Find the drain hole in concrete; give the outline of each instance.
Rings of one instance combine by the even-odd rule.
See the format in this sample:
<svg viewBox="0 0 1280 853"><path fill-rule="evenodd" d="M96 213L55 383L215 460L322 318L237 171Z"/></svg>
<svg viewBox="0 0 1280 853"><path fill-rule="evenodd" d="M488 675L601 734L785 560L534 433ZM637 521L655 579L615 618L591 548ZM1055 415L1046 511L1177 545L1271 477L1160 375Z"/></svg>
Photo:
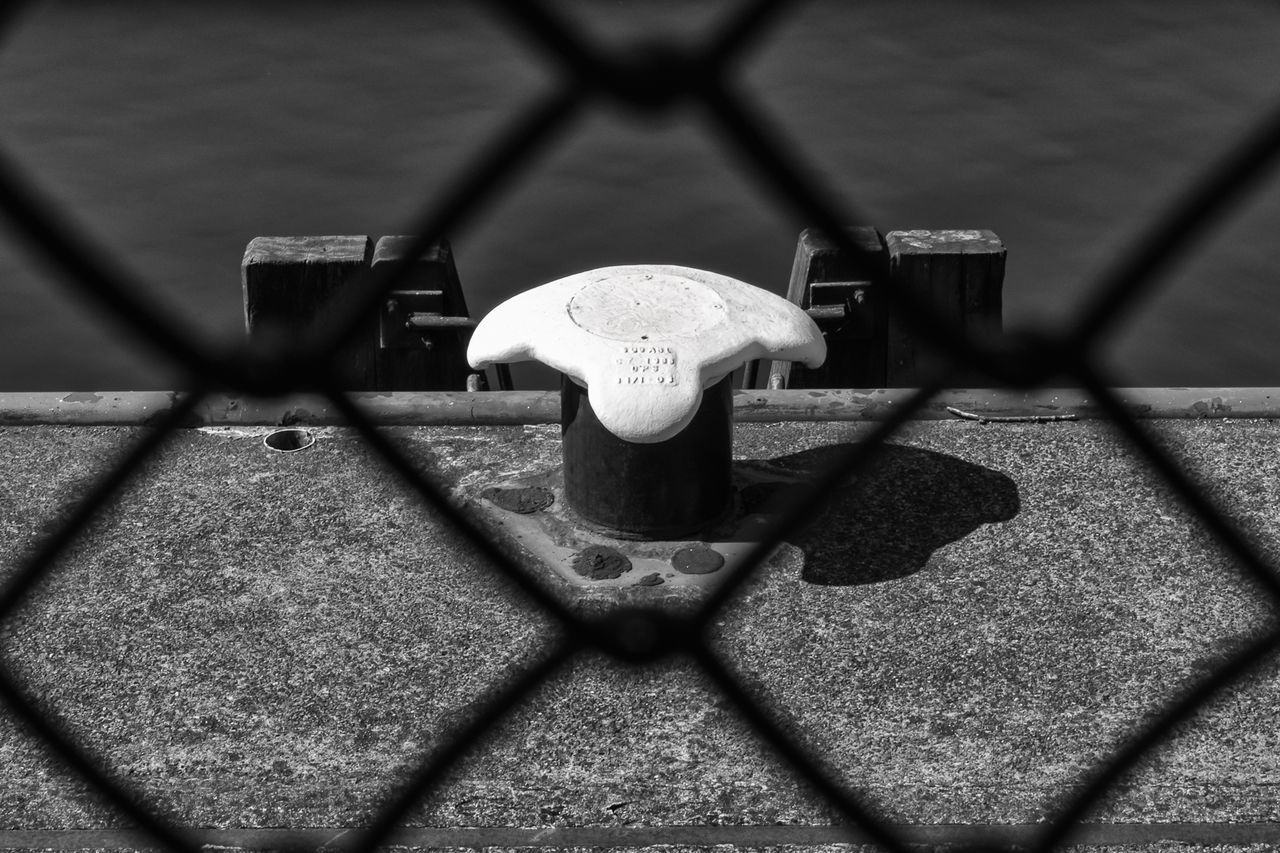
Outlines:
<svg viewBox="0 0 1280 853"><path fill-rule="evenodd" d="M315 441L314 436L306 430L291 428L277 430L265 436L262 442L270 449L281 452L292 452L305 449L313 445Z"/></svg>

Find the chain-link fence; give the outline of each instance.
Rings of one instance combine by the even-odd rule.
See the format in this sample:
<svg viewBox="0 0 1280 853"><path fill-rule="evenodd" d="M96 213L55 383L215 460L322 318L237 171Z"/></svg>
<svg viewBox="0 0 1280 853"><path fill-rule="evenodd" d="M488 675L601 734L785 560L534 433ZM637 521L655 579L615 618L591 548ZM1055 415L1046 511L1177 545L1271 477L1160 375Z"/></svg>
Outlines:
<svg viewBox="0 0 1280 853"><path fill-rule="evenodd" d="M726 154L743 161L771 199L826 233L852 258L860 257L843 226L867 220L856 211L834 204L735 76L735 65L749 45L765 37L786 6L781 0L747 0L698 50L660 44L623 55L603 50L539 0L493 0L491 8L562 72L563 86L523 110L464 170L451 190L432 200L405 232L417 235L399 263L372 268L359 311L335 310L322 319L313 337L282 353L240 347L214 352L183 338L114 261L61 217L14 163L0 156L0 206L24 243L55 266L70 291L128 325L136 335L182 367L189 381L178 403L136 442L11 576L0 598L0 621L11 618L72 542L168 438L207 392L227 390L264 397L314 391L325 395L422 500L467 537L469 544L563 627L557 647L505 685L388 801L350 847L363 850L386 844L411 809L440 785L453 764L551 675L582 653L603 652L621 663L644 666L680 656L695 663L751 727L860 833L887 850L905 850L905 842L786 733L785 728L719 656L708 640L711 622L776 546L801 528L830 490L867 467L888 440L950 377L940 372L800 497L691 615L623 608L600 618L574 613L481 531L337 385L332 356L403 279L412 260L445 235L455 235L477 220L501 189L562 136L572 117L606 101L655 118L676 107L695 109ZM890 312L958 370L979 371L994 386L1026 389L1064 378L1087 390L1145 460L1232 557L1238 569L1280 603L1280 576L1151 435L1128 413L1098 368L1100 342L1160 284L1163 273L1280 153L1279 108L1157 219L1096 283L1083 309L1063 333L993 343L970 341L901 291L888 291ZM1280 628L1272 628L1171 703L1092 775L1092 779L1046 824L1035 849L1048 850L1065 842L1073 826L1135 765L1208 701L1271 657L1280 641ZM42 711L23 684L7 668L0 671L0 696L60 758L162 846L195 851L197 843L153 813ZM875 265L867 265L865 278L875 281Z"/></svg>

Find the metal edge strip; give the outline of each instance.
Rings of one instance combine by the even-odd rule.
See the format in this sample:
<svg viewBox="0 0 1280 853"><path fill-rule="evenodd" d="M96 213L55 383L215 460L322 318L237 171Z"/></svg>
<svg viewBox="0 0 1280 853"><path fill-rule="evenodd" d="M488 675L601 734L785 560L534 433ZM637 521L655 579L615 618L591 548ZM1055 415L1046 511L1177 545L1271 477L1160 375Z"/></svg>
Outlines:
<svg viewBox="0 0 1280 853"><path fill-rule="evenodd" d="M484 426L559 423L560 414L559 391L491 391L487 392L357 392L350 395L372 418L384 425L423 426ZM146 425L172 407L179 394L170 391L72 392L0 392L0 425ZM788 421L877 421L886 418L895 405L909 396L911 389L794 389L737 391L734 397L734 417L738 422L761 423ZM988 389L951 389L938 394L916 416L923 420L966 419L978 421L1052 421L1102 418L1101 408L1085 393L1076 389L1044 389L1027 393ZM1138 418L1240 418L1263 419L1280 417L1280 388L1138 388L1116 389L1124 404ZM343 419L327 399L310 396L262 399L215 393L200 403L192 413L188 426L275 425L342 425Z"/></svg>

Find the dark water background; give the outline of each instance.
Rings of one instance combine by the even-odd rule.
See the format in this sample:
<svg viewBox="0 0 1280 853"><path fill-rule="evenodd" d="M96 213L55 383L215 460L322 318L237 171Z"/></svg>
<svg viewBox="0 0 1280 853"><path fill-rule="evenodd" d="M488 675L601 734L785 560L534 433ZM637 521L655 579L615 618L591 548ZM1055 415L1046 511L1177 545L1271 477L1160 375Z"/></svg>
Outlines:
<svg viewBox="0 0 1280 853"><path fill-rule="evenodd" d="M35 3L0 44L0 141L39 184L196 334L216 339L242 334L239 261L249 238L277 234L396 234L524 106L557 84L556 69L475 3L247 3ZM1280 99L1280 5L1266 2L799 2L744 63L742 81L842 203L879 228L991 228L1010 249L1005 294L1007 326L1062 323L1156 212ZM553 152L502 193L483 218L452 238L464 287L476 315L513 292L580 270L617 263L675 263L714 270L782 292L799 232L807 223L773 206L756 182L725 157L696 113L681 113L654 127L605 108L577 123ZM1229 217L1107 346L1120 385L1280 385L1280 185L1272 180ZM0 232L0 390L180 388L183 379L64 294L6 230ZM563 6L598 37L619 45L655 32L694 39L710 31L735 3L595 2Z"/></svg>

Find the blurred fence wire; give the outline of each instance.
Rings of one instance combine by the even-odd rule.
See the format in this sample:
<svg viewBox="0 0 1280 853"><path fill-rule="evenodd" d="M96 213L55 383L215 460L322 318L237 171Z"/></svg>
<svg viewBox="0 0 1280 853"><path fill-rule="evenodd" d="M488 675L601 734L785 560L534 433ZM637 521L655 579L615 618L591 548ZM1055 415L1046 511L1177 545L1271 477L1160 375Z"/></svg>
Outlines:
<svg viewBox="0 0 1280 853"><path fill-rule="evenodd" d="M655 118L677 109L694 112L723 151L743 164L772 202L830 236L855 262L860 252L843 226L868 220L857 211L834 203L793 146L734 75L749 47L767 36L789 5L779 0L746 0L700 48L661 43L626 52L604 50L543 0L490 0L491 11L562 73L559 87L523 110L460 171L452 187L429 200L403 233L417 235L398 263L373 268L362 313L345 309L323 318L314 336L288 353L255 351L246 344L218 352L197 345L158 307L148 303L137 280L56 208L15 163L0 153L0 207L23 244L58 270L56 281L97 307L185 371L188 382L178 403L136 441L17 569L0 595L0 622L10 618L71 543L178 427L206 392L225 390L263 396L322 392L419 497L459 530L496 571L513 580L563 627L559 645L505 685L379 809L377 819L347 846L362 851L386 844L410 810L438 786L452 766L549 676L582 653L601 652L624 664L653 665L679 657L693 661L782 759L842 814L852 841L870 840L887 851L905 850L907 843L796 739L708 642L712 620L779 542L800 528L829 490L866 468L884 444L949 378L942 373L924 386L791 506L774 531L738 563L698 610L689 615L630 608L591 618L572 612L481 531L337 385L334 355L409 271L409 261L438 240L479 220L501 191L570 130L575 117L606 102ZM1034 388L1066 376L1093 395L1138 453L1201 521L1242 572L1280 603L1280 578L1237 527L1123 407L1098 365L1100 341L1161 284L1161 275L1264 173L1280 152L1280 109L1274 110L1151 224L1095 284L1084 307L1063 332L991 342L970 340L903 292L888 290L890 312L958 370L980 371L993 387ZM1125 773L1208 701L1276 653L1280 630L1274 630L1249 645L1171 704L1102 766L1046 823L1034 849L1049 850L1066 843L1074 826ZM160 845L194 853L200 842L153 810L45 713L8 667L0 669L0 697L58 756ZM877 279L875 264L865 264L865 279Z"/></svg>

